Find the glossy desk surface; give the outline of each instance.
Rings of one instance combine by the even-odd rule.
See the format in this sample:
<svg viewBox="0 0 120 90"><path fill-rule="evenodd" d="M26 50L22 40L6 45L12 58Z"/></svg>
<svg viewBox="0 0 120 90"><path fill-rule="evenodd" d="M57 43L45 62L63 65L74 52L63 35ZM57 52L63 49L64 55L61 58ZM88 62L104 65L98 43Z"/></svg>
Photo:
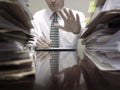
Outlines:
<svg viewBox="0 0 120 90"><path fill-rule="evenodd" d="M37 51L36 54L36 58L34 62L35 64L36 73L35 74L35 84L34 89L37 90L79 90L80 74L79 61L78 56L76 51ZM59 58L56 63L56 60L53 60L52 62L57 64L56 68L59 69L54 73L51 72L51 68L53 64L51 64L51 58L54 56L50 54L52 53L59 53L59 56L56 54L56 57L59 57Z"/></svg>
<svg viewBox="0 0 120 90"><path fill-rule="evenodd" d="M33 61L33 65L35 68L35 74L36 75L27 77L17 80L1 80L0 83L0 90L33 90L81 90L80 87L80 75L81 75L79 62L81 61L79 59L77 53L75 50L66 50L48 51L44 50L40 51L39 50L35 52L35 56ZM51 67L57 68L53 73L53 70L51 68ZM54 65L56 66L54 67L53 65ZM54 59L52 58L55 57ZM52 64L50 63L54 63Z"/></svg>

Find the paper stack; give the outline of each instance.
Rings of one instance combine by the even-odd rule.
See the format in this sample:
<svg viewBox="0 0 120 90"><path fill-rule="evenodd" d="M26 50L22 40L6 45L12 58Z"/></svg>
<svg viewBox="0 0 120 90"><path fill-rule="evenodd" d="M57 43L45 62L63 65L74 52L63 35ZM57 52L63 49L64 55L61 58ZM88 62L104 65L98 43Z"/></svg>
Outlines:
<svg viewBox="0 0 120 90"><path fill-rule="evenodd" d="M8 88L18 90L17 88L19 87L19 89L22 88L21 90L23 90L24 89L26 84L29 83L28 86L29 90L31 89L30 87L34 77L34 68L32 64L33 60L32 52L29 50L24 50L24 45L28 43L31 39L32 41L32 35L30 35L30 30L32 27L31 21L32 17L32 15L29 10L28 7L28 1L26 0L0 0L0 48L1 46L0 51L0 90L3 90ZM24 85L24 87L21 86Z"/></svg>
<svg viewBox="0 0 120 90"><path fill-rule="evenodd" d="M106 28L108 29L102 29L95 32L90 35L85 39L82 42L82 44L86 45L85 54L88 57L95 63L95 65L99 67L99 69L104 70L116 70L114 71L120 70L120 60L119 62L120 56L120 29Z"/></svg>
<svg viewBox="0 0 120 90"><path fill-rule="evenodd" d="M115 71L120 70L120 37L120 6L119 4L120 0L114 0L114 3L113 0L99 0L97 4L97 6L101 5L102 7L99 14L94 17L88 24L86 27L86 30L81 37L83 39L82 44L85 45L84 54L86 56L101 70L109 71Z"/></svg>
<svg viewBox="0 0 120 90"><path fill-rule="evenodd" d="M112 22L116 22L117 26L119 22L118 22L120 19L119 14L120 16L120 5L119 4L120 0L114 0L114 4L113 2L112 4L113 0L98 0L97 4L96 5L96 9L94 13L95 14L92 14L90 22L86 25L85 30L82 31L86 31L82 34L81 38L85 38L86 37L95 31L99 29L98 28L104 27L105 25Z"/></svg>

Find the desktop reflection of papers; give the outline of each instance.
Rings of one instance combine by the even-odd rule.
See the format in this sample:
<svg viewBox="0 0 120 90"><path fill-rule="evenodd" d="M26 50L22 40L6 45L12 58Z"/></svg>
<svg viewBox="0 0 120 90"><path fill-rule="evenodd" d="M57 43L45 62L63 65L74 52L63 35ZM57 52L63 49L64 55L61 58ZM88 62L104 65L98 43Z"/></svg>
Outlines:
<svg viewBox="0 0 120 90"><path fill-rule="evenodd" d="M57 73L51 73L50 59L52 58L51 56L51 52L55 52L54 51L48 52L49 51L45 51L41 52L37 52L36 55L35 65L36 69L36 76L35 89L50 90L50 89L53 90L77 90L74 88L78 88L79 87L80 73L80 69L78 64L77 66L78 61L79 63L77 53L74 51L70 52L72 51L67 52L69 51L61 51L59 52L58 50L60 57L59 55L58 67L59 69Z"/></svg>

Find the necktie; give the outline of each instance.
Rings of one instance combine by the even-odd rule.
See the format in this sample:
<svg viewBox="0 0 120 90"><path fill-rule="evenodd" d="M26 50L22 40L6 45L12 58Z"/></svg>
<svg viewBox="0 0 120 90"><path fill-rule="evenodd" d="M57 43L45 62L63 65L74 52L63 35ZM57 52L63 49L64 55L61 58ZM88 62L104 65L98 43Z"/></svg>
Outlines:
<svg viewBox="0 0 120 90"><path fill-rule="evenodd" d="M59 29L57 27L53 26L58 23L58 18L57 20L58 16L57 13L53 13L52 17L53 19L51 23L50 36L51 41L50 45L51 47L55 47L55 48L59 47Z"/></svg>
<svg viewBox="0 0 120 90"><path fill-rule="evenodd" d="M57 13L53 13L52 17L53 15L52 19L53 17L53 19L51 23L50 36L51 41L50 46L53 48L58 48L59 46L59 32L58 28L54 27L55 26L53 25L58 23L58 18L57 20L58 16ZM51 72L52 74L57 73L59 68L58 69L59 65L58 66L59 62L59 52L52 51L50 52L51 56L50 63Z"/></svg>

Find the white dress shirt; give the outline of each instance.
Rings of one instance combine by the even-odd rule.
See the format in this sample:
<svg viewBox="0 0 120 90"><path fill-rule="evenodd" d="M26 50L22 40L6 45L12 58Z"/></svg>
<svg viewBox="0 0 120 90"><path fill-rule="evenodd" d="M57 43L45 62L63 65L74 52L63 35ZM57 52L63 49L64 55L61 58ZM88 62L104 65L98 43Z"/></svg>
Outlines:
<svg viewBox="0 0 120 90"><path fill-rule="evenodd" d="M32 21L34 28L33 30L32 28L32 33L35 37L35 40L39 39L41 35L42 37L43 35L43 34L48 38L46 39L50 39L50 28L52 19L51 16L54 13L49 9L44 9L42 10L41 10L35 13L34 18L34 20ZM36 84L37 84L44 87L47 85L50 85L51 81L51 79L50 62L49 57L48 60L39 60L39 59L38 57L35 61L36 67ZM76 48L77 43L78 39L78 33L77 35L72 33L73 32L67 32L63 30L59 29L60 31L59 30L60 36L60 47L63 48ZM60 53L59 66L59 71L61 71L66 68L71 67L74 65L76 65L78 61L77 62L78 58L76 52L62 52ZM84 20L85 18L84 14L82 12L74 11L73 9L73 13L76 14L77 12L80 18L82 28L86 27L85 26ZM64 23L63 19L59 16L58 21L60 25L64 25Z"/></svg>
<svg viewBox="0 0 120 90"><path fill-rule="evenodd" d="M54 12L49 9L44 9L42 10L41 10L35 13L34 17L33 15L34 20L32 21L34 28L33 30L32 28L32 33L35 37L35 43L36 41L36 40L40 38L40 36L43 36L43 33L50 41L50 28L52 19L51 16L53 13ZM77 43L78 39L78 35L76 35L71 32L67 32L63 30L59 29L60 37L60 47L63 48L76 48ZM72 10L73 12L73 14L79 13L78 14L80 18L81 26L83 29L85 26L85 22L84 24L85 17L83 13L78 11ZM64 25L64 22L61 16L58 14L59 16L58 21L60 25Z"/></svg>

